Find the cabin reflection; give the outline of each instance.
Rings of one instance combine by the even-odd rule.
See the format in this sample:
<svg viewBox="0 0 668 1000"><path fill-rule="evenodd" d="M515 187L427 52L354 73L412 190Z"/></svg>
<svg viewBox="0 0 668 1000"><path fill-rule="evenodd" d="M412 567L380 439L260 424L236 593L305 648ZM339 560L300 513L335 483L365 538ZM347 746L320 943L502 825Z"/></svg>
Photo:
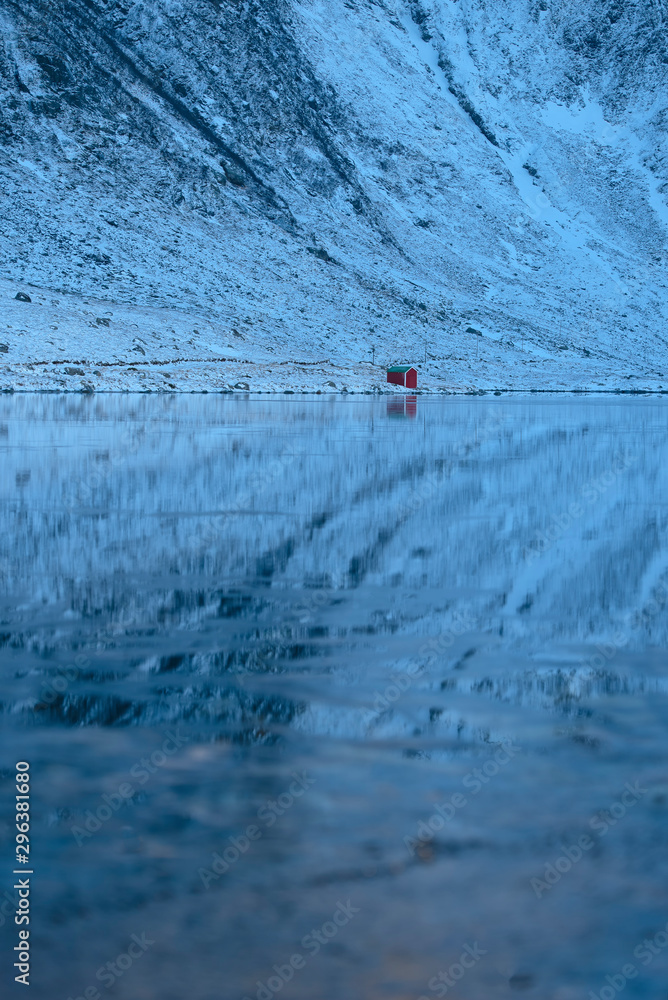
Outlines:
<svg viewBox="0 0 668 1000"><path fill-rule="evenodd" d="M417 411L417 397L413 395L405 396L395 397L387 401L387 416L394 418L404 418L415 419Z"/></svg>

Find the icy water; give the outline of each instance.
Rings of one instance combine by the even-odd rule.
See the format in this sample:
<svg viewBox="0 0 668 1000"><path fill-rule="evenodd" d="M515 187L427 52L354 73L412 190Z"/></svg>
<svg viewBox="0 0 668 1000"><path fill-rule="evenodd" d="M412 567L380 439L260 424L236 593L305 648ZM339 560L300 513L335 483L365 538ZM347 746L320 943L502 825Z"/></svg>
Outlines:
<svg viewBox="0 0 668 1000"><path fill-rule="evenodd" d="M668 996L668 767L666 763L668 559L668 427L666 403L659 399L274 397L146 396L17 396L0 398L0 599L3 855L0 894L3 995L23 995L13 981L14 761L27 760L32 773L31 993L34 1000L111 997L133 1000L303 1000L533 997L548 1000Z"/></svg>

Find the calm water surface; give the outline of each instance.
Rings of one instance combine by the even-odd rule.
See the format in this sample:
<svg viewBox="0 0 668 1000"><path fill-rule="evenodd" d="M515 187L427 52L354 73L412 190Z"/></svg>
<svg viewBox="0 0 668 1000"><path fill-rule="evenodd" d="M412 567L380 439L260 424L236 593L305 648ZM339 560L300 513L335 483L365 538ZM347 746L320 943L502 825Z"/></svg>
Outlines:
<svg viewBox="0 0 668 1000"><path fill-rule="evenodd" d="M668 996L667 819L668 410L662 400L320 397L144 396L0 396L0 697L3 721L1 975L12 985L13 762L26 758L33 772L32 998L54 1000L100 995L135 1000L268 1000L275 995L296 1000L415 1000L419 997L586 999L628 978L623 996L653 1000Z"/></svg>

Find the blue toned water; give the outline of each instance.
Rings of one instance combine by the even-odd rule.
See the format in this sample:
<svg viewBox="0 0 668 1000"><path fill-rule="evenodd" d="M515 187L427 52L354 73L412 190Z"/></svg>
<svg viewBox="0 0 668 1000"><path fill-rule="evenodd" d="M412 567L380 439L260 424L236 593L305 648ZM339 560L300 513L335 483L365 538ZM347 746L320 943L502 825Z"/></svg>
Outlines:
<svg viewBox="0 0 668 1000"><path fill-rule="evenodd" d="M139 1000L221 1000L275 996L324 1000L438 997L576 1000L623 982L625 997L665 997L668 951L660 934L666 928L668 551L668 423L662 399L502 397L388 400L367 397L81 396L0 397L0 686L3 728L2 820L13 837L13 762L28 759L33 769L34 1000L100 995ZM2 975L8 981L16 933L6 905L1 912ZM11 892L11 853L6 848L0 895Z"/></svg>

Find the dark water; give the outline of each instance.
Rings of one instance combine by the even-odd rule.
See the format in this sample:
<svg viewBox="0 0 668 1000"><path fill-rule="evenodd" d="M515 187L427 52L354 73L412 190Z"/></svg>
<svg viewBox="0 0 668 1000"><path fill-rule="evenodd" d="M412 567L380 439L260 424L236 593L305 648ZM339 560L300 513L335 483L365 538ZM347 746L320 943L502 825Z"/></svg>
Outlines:
<svg viewBox="0 0 668 1000"><path fill-rule="evenodd" d="M1 697L3 730L2 977L10 995L21 995L13 980L13 764L30 761L33 785L31 933L33 998L120 997L129 1000L220 1000L277 996L312 1000L529 997L558 1000L617 995L654 1000L668 996L666 665L668 586L668 413L662 400L494 398L390 401L365 397L250 399L226 396L17 397L0 397L0 570Z"/></svg>

